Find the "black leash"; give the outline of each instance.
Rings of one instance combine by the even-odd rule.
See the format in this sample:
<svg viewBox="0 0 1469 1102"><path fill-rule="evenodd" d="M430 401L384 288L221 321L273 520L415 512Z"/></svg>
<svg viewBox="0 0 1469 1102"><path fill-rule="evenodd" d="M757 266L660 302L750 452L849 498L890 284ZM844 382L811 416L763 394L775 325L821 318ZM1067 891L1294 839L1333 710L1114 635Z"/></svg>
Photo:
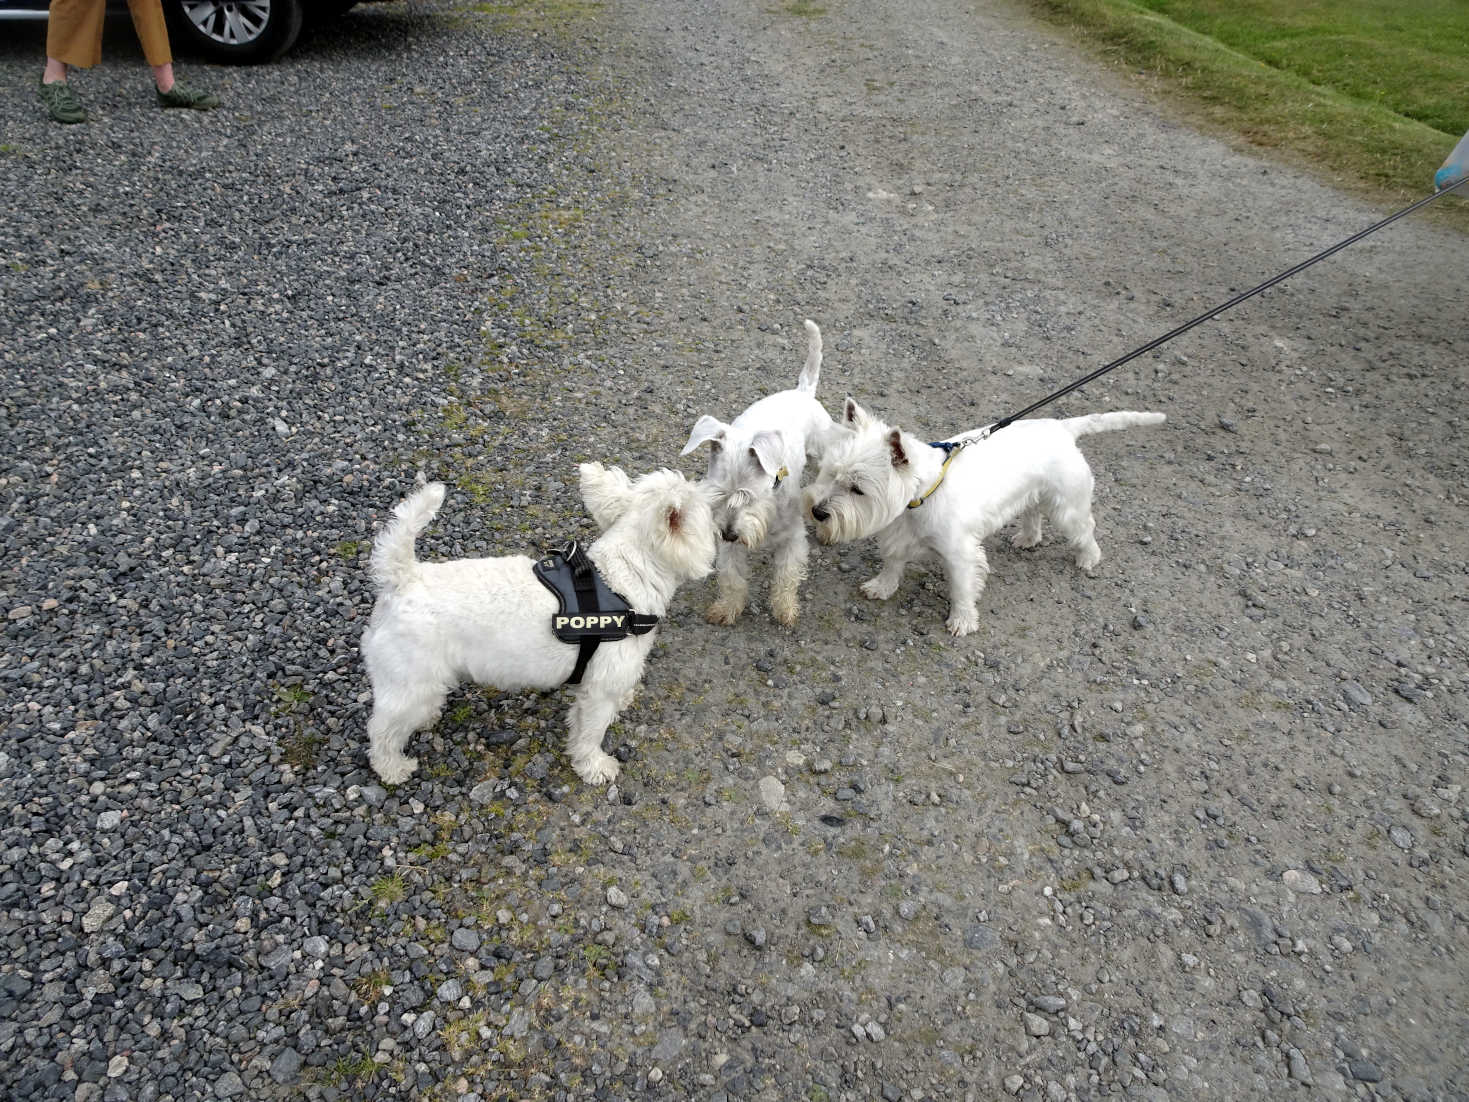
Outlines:
<svg viewBox="0 0 1469 1102"><path fill-rule="evenodd" d="M1180 335L1279 283L1460 187L1469 182L1466 177L1423 198L1285 271L1113 361L1025 408L992 424L973 437L969 442L976 442L1068 394L1138 357L1151 351Z"/></svg>

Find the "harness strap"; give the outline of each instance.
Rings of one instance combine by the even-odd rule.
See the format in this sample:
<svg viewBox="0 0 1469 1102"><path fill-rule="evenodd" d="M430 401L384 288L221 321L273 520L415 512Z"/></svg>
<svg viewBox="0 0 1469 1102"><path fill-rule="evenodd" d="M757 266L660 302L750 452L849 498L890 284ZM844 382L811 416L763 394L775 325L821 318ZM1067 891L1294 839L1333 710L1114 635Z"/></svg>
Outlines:
<svg viewBox="0 0 1469 1102"><path fill-rule="evenodd" d="M907 508L912 509L920 507L931 495L937 491L942 483L950 465L961 451L972 441L962 440L960 441L951 441L931 442L929 446L945 451L946 456L937 479L926 491L908 503Z"/></svg>
<svg viewBox="0 0 1469 1102"><path fill-rule="evenodd" d="M595 574L592 564L584 549L576 542L572 542L565 557L571 570L578 609L593 610L598 607ZM574 685L579 684L590 661L600 645L601 638L596 636L583 636L579 641L576 663L567 683Z"/></svg>
<svg viewBox="0 0 1469 1102"><path fill-rule="evenodd" d="M553 618L552 630L559 640L578 646L578 655L568 684L579 684L600 643L648 633L658 625L659 616L634 612L625 599L607 586L584 549L574 541L534 564L534 573L557 597L560 610Z"/></svg>

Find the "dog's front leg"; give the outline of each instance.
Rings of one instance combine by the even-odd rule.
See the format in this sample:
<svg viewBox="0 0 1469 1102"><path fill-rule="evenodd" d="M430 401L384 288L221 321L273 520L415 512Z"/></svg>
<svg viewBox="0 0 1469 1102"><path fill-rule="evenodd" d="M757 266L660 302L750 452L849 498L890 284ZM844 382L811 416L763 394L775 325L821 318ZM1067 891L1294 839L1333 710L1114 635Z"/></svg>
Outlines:
<svg viewBox="0 0 1469 1102"><path fill-rule="evenodd" d="M902 579L907 563L907 558L898 556L888 557L888 553L884 552L883 568L878 575L862 584L861 590L867 597L877 600L887 600L895 593Z"/></svg>
<svg viewBox="0 0 1469 1102"><path fill-rule="evenodd" d="M798 587L806 576L806 569L809 551L803 526L797 516L795 528L784 542L773 550L774 570L771 586L771 613L780 624L794 626L799 614Z"/></svg>
<svg viewBox="0 0 1469 1102"><path fill-rule="evenodd" d="M720 543L717 552L717 574L718 596L706 611L705 618L710 623L728 625L734 624L745 608L748 594L749 558L748 550L742 543L727 540Z"/></svg>
<svg viewBox="0 0 1469 1102"><path fill-rule="evenodd" d="M619 712L624 691L609 692L605 686L594 686L589 683L581 687L568 715L568 753L573 767L584 782L596 785L616 779L620 767L615 758L603 752L601 744L606 731Z"/></svg>
<svg viewBox="0 0 1469 1102"><path fill-rule="evenodd" d="M958 637L971 633L978 628L977 601L983 591L989 569L983 543L975 541L970 548L962 547L946 549L941 555L949 585L950 611L946 626L951 634Z"/></svg>

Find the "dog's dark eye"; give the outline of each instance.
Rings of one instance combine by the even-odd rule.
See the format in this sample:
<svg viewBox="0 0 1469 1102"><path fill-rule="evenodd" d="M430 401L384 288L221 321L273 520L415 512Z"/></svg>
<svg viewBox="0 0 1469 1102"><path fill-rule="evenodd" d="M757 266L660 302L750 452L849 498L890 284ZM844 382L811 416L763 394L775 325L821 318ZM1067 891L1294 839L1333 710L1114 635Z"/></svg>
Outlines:
<svg viewBox="0 0 1469 1102"><path fill-rule="evenodd" d="M851 493L856 496L865 496L863 490L859 486L853 485L851 488Z"/></svg>

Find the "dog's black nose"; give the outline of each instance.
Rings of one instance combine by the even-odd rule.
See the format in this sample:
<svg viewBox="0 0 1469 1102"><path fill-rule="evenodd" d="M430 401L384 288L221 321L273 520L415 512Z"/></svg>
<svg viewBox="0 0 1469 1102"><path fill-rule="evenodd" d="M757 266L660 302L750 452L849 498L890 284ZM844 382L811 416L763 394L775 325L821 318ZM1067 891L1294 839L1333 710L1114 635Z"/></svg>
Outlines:
<svg viewBox="0 0 1469 1102"><path fill-rule="evenodd" d="M823 522L828 519L829 515L828 511L822 505L812 506L811 514L814 519L819 522Z"/></svg>
<svg viewBox="0 0 1469 1102"><path fill-rule="evenodd" d="M722 531L722 538L727 542L738 542L738 535L732 528L727 528Z"/></svg>

